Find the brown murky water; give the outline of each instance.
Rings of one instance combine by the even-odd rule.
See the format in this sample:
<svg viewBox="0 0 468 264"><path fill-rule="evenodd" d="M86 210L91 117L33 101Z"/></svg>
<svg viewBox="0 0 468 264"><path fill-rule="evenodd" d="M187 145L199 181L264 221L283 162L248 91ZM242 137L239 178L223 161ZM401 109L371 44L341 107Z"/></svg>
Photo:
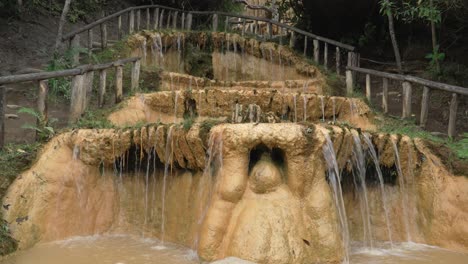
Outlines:
<svg viewBox="0 0 468 264"><path fill-rule="evenodd" d="M107 236L76 237L67 240L37 245L32 249L21 252L0 262L2 264L85 264L89 263L112 264L146 264L153 263L176 264L186 264L199 263L195 254L192 250L172 244L166 244L162 246L160 240L139 238L122 235ZM468 255L463 254L430 246L412 243L396 244L392 250L387 244L372 250L363 248L356 245L352 249L351 263L384 264L396 263L409 264L419 264L440 263L461 264L468 263ZM238 263L236 261L227 263Z"/></svg>
<svg viewBox="0 0 468 264"><path fill-rule="evenodd" d="M163 246L159 240L138 238L127 236L112 235L114 236L102 236L80 237L72 238L67 240L37 245L33 248L19 253L1 262L3 264L89 264L93 263L106 264L145 264L154 263L177 264L186 264L197 263L196 256L192 250L175 245L166 243Z"/></svg>

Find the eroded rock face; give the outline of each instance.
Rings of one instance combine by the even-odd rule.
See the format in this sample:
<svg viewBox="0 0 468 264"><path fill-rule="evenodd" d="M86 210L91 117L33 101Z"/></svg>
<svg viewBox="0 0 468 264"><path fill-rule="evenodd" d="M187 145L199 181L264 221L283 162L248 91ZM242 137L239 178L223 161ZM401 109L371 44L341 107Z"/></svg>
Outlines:
<svg viewBox="0 0 468 264"><path fill-rule="evenodd" d="M212 260L223 258L227 256L237 256L251 261L263 263L281 263L338 262L342 257L341 241L335 226L336 220L335 210L330 210L333 203L325 177L325 171L320 153L321 138L314 133L314 129L296 125L248 125L224 125L216 127L212 133L223 134L223 164L218 175L218 185L201 230L199 253L203 259ZM281 168L279 164L271 161L268 153L249 170L249 152L260 144L270 149L277 148L281 150L286 165Z"/></svg>
<svg viewBox="0 0 468 264"><path fill-rule="evenodd" d="M262 122L271 123L296 121L301 122L315 122L321 120L330 121L347 122L363 129L371 130L375 129L373 122L374 115L369 107L361 100L353 98L321 96L314 94L305 94L276 91L255 90L251 91L243 90L214 90L195 90L188 92L181 91L171 92L161 92L136 96L126 101L122 109L116 111L109 116L109 120L114 124L119 126L134 125L138 123L173 122L182 122L184 115L198 116L200 121L209 118L216 118L236 123L253 122ZM253 106L257 113L251 118Z"/></svg>
<svg viewBox="0 0 468 264"><path fill-rule="evenodd" d="M148 236L163 236L161 225L163 216L165 220L164 239L198 249L199 257L209 261L221 259L231 256L262 263L283 263L340 262L343 256L343 247L333 197L326 176L326 166L322 152L326 134L330 134L337 156L337 162L343 173L343 192L352 240L362 240L362 220L351 176L350 160L352 156L353 136L363 136L356 131L341 127L291 124L225 124L216 126L209 131L201 124L195 124L188 131L177 125L147 126L137 130L81 130L60 135L45 146L36 164L20 176L10 188L3 202L9 209L4 211L4 217L10 223L14 237L20 241L21 248L28 247L39 241L48 241L79 235L88 235L107 232L144 234ZM380 162L383 168L393 169L395 161L392 141L398 147L403 175L394 176L394 182L386 184L391 222L391 230L394 241L407 241L408 227L412 240L462 251L468 251L468 214L466 210L468 183L467 177L455 177L446 171L438 157L434 156L422 141L404 137L378 134L369 136L380 155ZM379 241L388 239L378 188L368 185L374 238ZM408 198L409 224L405 224L403 217L401 182L399 176L412 196ZM118 175L119 168L132 166L120 162L135 157L132 161L140 176ZM168 172L164 211L162 199L164 164L168 164ZM145 169L152 164L158 168L149 174L149 186L145 195Z"/></svg>

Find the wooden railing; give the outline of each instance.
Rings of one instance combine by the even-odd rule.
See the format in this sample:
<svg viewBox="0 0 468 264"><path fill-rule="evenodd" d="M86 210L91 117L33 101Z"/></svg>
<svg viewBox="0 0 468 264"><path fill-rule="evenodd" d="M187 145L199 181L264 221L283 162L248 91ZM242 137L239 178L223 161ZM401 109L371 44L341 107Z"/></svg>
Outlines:
<svg viewBox="0 0 468 264"><path fill-rule="evenodd" d="M366 97L370 101L372 96L371 77L377 77L382 79L382 108L384 113L388 113L388 81L391 80L402 81L402 117L407 118L411 117L412 113L411 105L412 101L412 84L423 86L423 91L421 103L421 111L419 123L422 128L426 127L427 123L431 90L439 90L451 93L452 97L450 105L450 111L448 125L448 135L452 137L456 136L456 121L459 98L461 96L468 96L468 88L461 87L432 81L408 75L396 74L389 73L368 69L360 68L348 65L346 73L346 85L348 93L352 93L355 85L355 78L353 73L360 73L366 75L365 88Z"/></svg>
<svg viewBox="0 0 468 264"><path fill-rule="evenodd" d="M38 112L46 121L48 117L48 110L47 101L49 90L48 80L63 77L72 77L71 88L70 116L69 120L73 122L79 119L86 110L89 104L89 97L93 87L94 77L94 72L99 72L98 99L98 104L101 109L104 104L104 97L106 93L107 79L107 71L113 67L115 70L115 100L117 104L123 100L123 66L130 63L132 64L131 75L131 90L135 90L138 86L140 73L140 58L135 57L97 65L84 65L71 69L49 72L16 75L0 77L0 150L4 145L5 125L4 116L4 111L6 103L5 97L6 91L5 84L10 84L26 82L38 82L37 107Z"/></svg>
<svg viewBox="0 0 468 264"><path fill-rule="evenodd" d="M212 11L190 11L167 7L159 5L146 5L144 6L131 7L100 19L92 23L71 32L63 36L63 41L68 42L70 47L75 48L80 47L80 34L87 33L87 46L90 56L93 48L93 30L99 27L101 43L103 49L108 46L108 39L107 26L110 23L117 23L117 39L122 39L124 35L133 33L143 29L153 30L162 29L169 29L192 30L194 26L194 16L201 17L203 16L211 18L211 30L217 32L221 22L219 17L224 17L225 28L226 30L233 24L241 24L241 35L247 34L247 28L250 28L250 33L257 35L261 35L261 28L259 24L261 22L266 25L266 32L262 37L269 39L275 38L275 32L277 32L281 43L284 35L289 36L291 48L294 48L298 35L304 36L304 55L308 54L308 48L312 40L312 48L313 58L316 63L322 61L322 65L326 68L332 68L329 62L329 56L334 46L335 52L335 70L339 75L343 66L341 56L342 52L347 52L347 66L356 66L358 61L358 54L355 53L355 47L307 32L289 25L268 19L231 13ZM126 18L126 26L124 31L123 18ZM248 22L251 27L246 27ZM142 11L144 14L144 19L142 16ZM79 61L79 56L75 58ZM78 65L78 61L74 62Z"/></svg>

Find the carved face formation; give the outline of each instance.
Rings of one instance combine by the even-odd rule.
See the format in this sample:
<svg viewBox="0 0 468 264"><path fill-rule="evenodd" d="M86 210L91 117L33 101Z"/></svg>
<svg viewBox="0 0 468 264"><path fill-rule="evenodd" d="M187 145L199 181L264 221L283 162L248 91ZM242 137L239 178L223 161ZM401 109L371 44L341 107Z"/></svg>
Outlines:
<svg viewBox="0 0 468 264"><path fill-rule="evenodd" d="M328 250L333 251L338 249L339 245L336 235L332 227L334 212L325 211L333 208L329 194L329 190L324 177L320 184L312 183L312 179L316 177L315 172L305 173L307 167L300 164L308 160L296 157L286 150L283 158L285 163L289 160L290 164L279 163L272 157L271 150L262 153L257 161L252 161L249 151L245 153L228 153L224 156L222 168L218 175L218 183L200 233L199 254L204 260L214 260L232 256L260 263L302 263L329 260ZM305 176L311 178L306 182L302 182L302 186L296 184ZM303 170L299 173L292 173L299 170ZM255 163L249 168L249 163Z"/></svg>

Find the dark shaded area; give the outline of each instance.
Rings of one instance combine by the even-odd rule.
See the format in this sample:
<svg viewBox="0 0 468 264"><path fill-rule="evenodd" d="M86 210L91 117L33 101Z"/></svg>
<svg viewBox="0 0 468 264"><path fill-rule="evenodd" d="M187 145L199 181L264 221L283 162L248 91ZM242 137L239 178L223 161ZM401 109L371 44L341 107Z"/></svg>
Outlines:
<svg viewBox="0 0 468 264"><path fill-rule="evenodd" d="M283 177L285 177L286 179L287 166L285 158L285 154L283 150L279 148L275 148L271 149L266 146L267 145L261 144L251 150L249 156L249 167L248 171L250 175L251 171L256 164L263 158L261 157L265 155L268 157L266 158L271 158L272 163L278 167L282 173Z"/></svg>

